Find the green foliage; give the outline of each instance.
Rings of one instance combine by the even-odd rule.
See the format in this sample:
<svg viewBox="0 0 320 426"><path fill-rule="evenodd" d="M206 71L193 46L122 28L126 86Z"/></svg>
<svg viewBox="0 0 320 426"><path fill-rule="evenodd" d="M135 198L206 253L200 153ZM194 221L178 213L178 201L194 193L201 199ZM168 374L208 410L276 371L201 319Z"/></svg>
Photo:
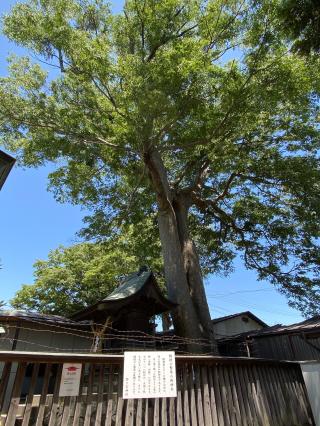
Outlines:
<svg viewBox="0 0 320 426"><path fill-rule="evenodd" d="M140 242L134 239L134 233L130 229L123 235L102 243L83 243L68 247L61 247L50 252L47 260L38 260L34 265L35 283L30 285L24 284L11 301L11 305L17 309L33 310L43 313L58 314L68 316L87 306L107 297L118 284L123 276L139 269L143 262L155 271L161 272L161 264L158 256L155 261L150 256L153 251L160 248L154 241L147 254L145 246L141 247Z"/></svg>
<svg viewBox="0 0 320 426"><path fill-rule="evenodd" d="M320 176L319 153L319 58L309 59L294 55L279 29L278 0L255 1L221 0L204 1L162 0L127 1L123 13L113 17L102 0L31 0L17 5L4 20L3 30L7 36L53 66L52 72L27 58L11 58L9 76L0 80L0 118L1 142L19 155L21 163L27 166L37 166L49 161L57 162L57 170L50 175L50 186L58 201L80 203L93 210L83 234L102 239L119 232L121 225L138 227L141 244L153 238L157 208L157 193L150 180L147 159L151 152L158 152L167 170L171 194L187 194L190 204L189 229L198 246L205 272L229 272L235 253L240 253L247 267L257 270L259 278L268 279L290 298L290 303L306 314L319 312L320 210L318 199Z"/></svg>
<svg viewBox="0 0 320 426"><path fill-rule="evenodd" d="M279 13L282 28L284 32L293 42L293 49L298 52L307 55L313 52L320 53L320 4L318 0L284 0L280 2Z"/></svg>

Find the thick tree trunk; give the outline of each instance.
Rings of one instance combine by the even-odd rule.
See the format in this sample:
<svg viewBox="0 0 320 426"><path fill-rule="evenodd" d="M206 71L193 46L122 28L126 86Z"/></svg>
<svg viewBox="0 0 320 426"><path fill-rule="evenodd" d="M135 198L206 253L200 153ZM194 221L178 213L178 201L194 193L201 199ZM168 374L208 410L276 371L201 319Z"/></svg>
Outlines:
<svg viewBox="0 0 320 426"><path fill-rule="evenodd" d="M158 218L159 231L164 261L165 276L169 298L178 304L178 308L174 311L172 316L176 333L180 336L199 342L190 342L187 346L188 351L197 352L212 352L214 347L214 340L212 331L209 311L205 295L198 257L193 243L190 239L187 230L187 215L188 209L182 198L176 198L176 194L173 194L169 187L166 170L159 154L155 151L145 156L145 160L153 186L156 191L159 211ZM208 339L206 344L201 344L200 339Z"/></svg>
<svg viewBox="0 0 320 426"><path fill-rule="evenodd" d="M168 212L160 211L158 219L162 250L164 261L165 277L167 285L169 299L177 303L179 307L172 313L176 333L180 336L192 339L200 339L204 337L203 331L191 297L184 267L184 265L174 212ZM200 345L192 345L192 351L201 351Z"/></svg>
<svg viewBox="0 0 320 426"><path fill-rule="evenodd" d="M212 351L216 352L216 346L208 303L207 302L199 258L194 241L190 237L188 229L188 223L189 197L185 194L177 194L173 202L173 207L175 212L177 223L179 236L184 264L184 268L186 275L190 294L198 316L203 333L210 342Z"/></svg>

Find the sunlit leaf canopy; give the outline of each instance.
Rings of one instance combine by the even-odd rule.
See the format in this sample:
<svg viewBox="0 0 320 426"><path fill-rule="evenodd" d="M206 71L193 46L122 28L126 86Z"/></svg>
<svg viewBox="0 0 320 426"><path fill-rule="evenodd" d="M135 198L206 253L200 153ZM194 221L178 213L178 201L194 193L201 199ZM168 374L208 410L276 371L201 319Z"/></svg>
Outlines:
<svg viewBox="0 0 320 426"><path fill-rule="evenodd" d="M319 59L315 56L304 58L296 56L283 36L277 10L279 1L225 1L163 0L127 1L122 14L112 15L106 2L97 0L31 0L13 7L11 14L4 18L3 32L12 40L29 49L30 57L10 58L10 75L0 80L1 142L9 149L17 152L22 163L28 166L39 166L49 161L57 162L57 170L49 176L51 189L57 200L83 204L92 211L83 234L90 238L104 239L122 230L124 225L142 223L148 217L154 227L141 228L141 233L158 239L156 225L156 194L150 183L144 159L150 149L157 149L168 171L171 191L190 194L191 205L189 225L199 250L204 273L222 273L231 271L233 258L239 253L248 268L255 269L260 279L268 279L289 297L290 303L307 315L319 312L319 234L320 228L319 181Z"/></svg>
<svg viewBox="0 0 320 426"><path fill-rule="evenodd" d="M284 33L292 43L292 50L303 55L310 55L310 53L320 53L320 3L316 0L281 0L279 8L279 15L283 30Z"/></svg>
<svg viewBox="0 0 320 426"><path fill-rule="evenodd" d="M120 284L125 276L137 270L145 264L155 271L159 285L163 287L163 278L156 272L161 270L161 260L158 255L160 249L158 240L149 239L148 255L146 256L142 243L147 243L140 238L141 231L131 225L124 230L121 236L115 236L101 243L81 243L68 247L60 247L49 252L48 260L37 260L34 265L35 284L23 284L21 288L10 302L14 308L52 314L68 316L105 298ZM143 226L149 226L147 221Z"/></svg>

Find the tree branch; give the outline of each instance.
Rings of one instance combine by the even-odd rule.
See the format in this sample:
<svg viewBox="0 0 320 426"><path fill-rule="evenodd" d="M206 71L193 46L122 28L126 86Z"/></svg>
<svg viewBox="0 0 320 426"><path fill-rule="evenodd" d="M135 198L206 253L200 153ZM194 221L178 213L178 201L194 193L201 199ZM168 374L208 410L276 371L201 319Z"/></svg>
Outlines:
<svg viewBox="0 0 320 426"><path fill-rule="evenodd" d="M160 210L172 210L172 196L169 184L167 175L167 171L163 163L163 161L159 153L156 149L151 147L148 151L144 153L144 161L146 165L149 175L154 187L157 197L159 205Z"/></svg>
<svg viewBox="0 0 320 426"><path fill-rule="evenodd" d="M192 192L191 195L191 199L194 204L198 207L200 211L207 214L210 209L211 208L215 215L225 224L231 226L235 231L243 233L243 229L240 228L236 223L233 217L231 216L219 207L216 204L214 200L204 199L200 197L194 192Z"/></svg>
<svg viewBox="0 0 320 426"><path fill-rule="evenodd" d="M197 24L194 25L181 32L177 34L165 37L162 38L157 45L154 46L154 47L149 54L146 60L148 62L150 62L155 56L158 50L169 42L175 39L181 38L189 32L196 28L199 25ZM183 27L185 25L184 23ZM181 26L180 29L182 28Z"/></svg>
<svg viewBox="0 0 320 426"><path fill-rule="evenodd" d="M218 203L218 202L226 197L229 193L230 188L235 178L239 176L239 174L233 172L230 176L227 181L224 189L213 201L214 203Z"/></svg>
<svg viewBox="0 0 320 426"><path fill-rule="evenodd" d="M113 106L115 111L122 117L126 119L127 119L126 115L121 112L118 107L113 96L110 91L110 90L107 85L103 84L99 79L99 85L95 78L96 77L92 76L92 81L97 89L99 90L101 94L109 100ZM102 88L100 85L100 83L103 87L103 90Z"/></svg>

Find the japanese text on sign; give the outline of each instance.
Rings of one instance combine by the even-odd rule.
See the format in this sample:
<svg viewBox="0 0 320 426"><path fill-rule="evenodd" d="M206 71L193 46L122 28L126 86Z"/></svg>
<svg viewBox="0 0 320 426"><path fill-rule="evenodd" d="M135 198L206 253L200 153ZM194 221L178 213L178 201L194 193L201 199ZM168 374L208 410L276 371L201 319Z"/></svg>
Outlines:
<svg viewBox="0 0 320 426"><path fill-rule="evenodd" d="M177 397L176 382L175 355L173 351L142 351L140 352L125 352L124 357L123 397L124 399L145 398L172 397Z"/></svg>
<svg viewBox="0 0 320 426"><path fill-rule="evenodd" d="M59 392L59 396L77 396L79 393L80 379L81 375L82 365L77 363L75 364L68 363L64 363L62 373Z"/></svg>

